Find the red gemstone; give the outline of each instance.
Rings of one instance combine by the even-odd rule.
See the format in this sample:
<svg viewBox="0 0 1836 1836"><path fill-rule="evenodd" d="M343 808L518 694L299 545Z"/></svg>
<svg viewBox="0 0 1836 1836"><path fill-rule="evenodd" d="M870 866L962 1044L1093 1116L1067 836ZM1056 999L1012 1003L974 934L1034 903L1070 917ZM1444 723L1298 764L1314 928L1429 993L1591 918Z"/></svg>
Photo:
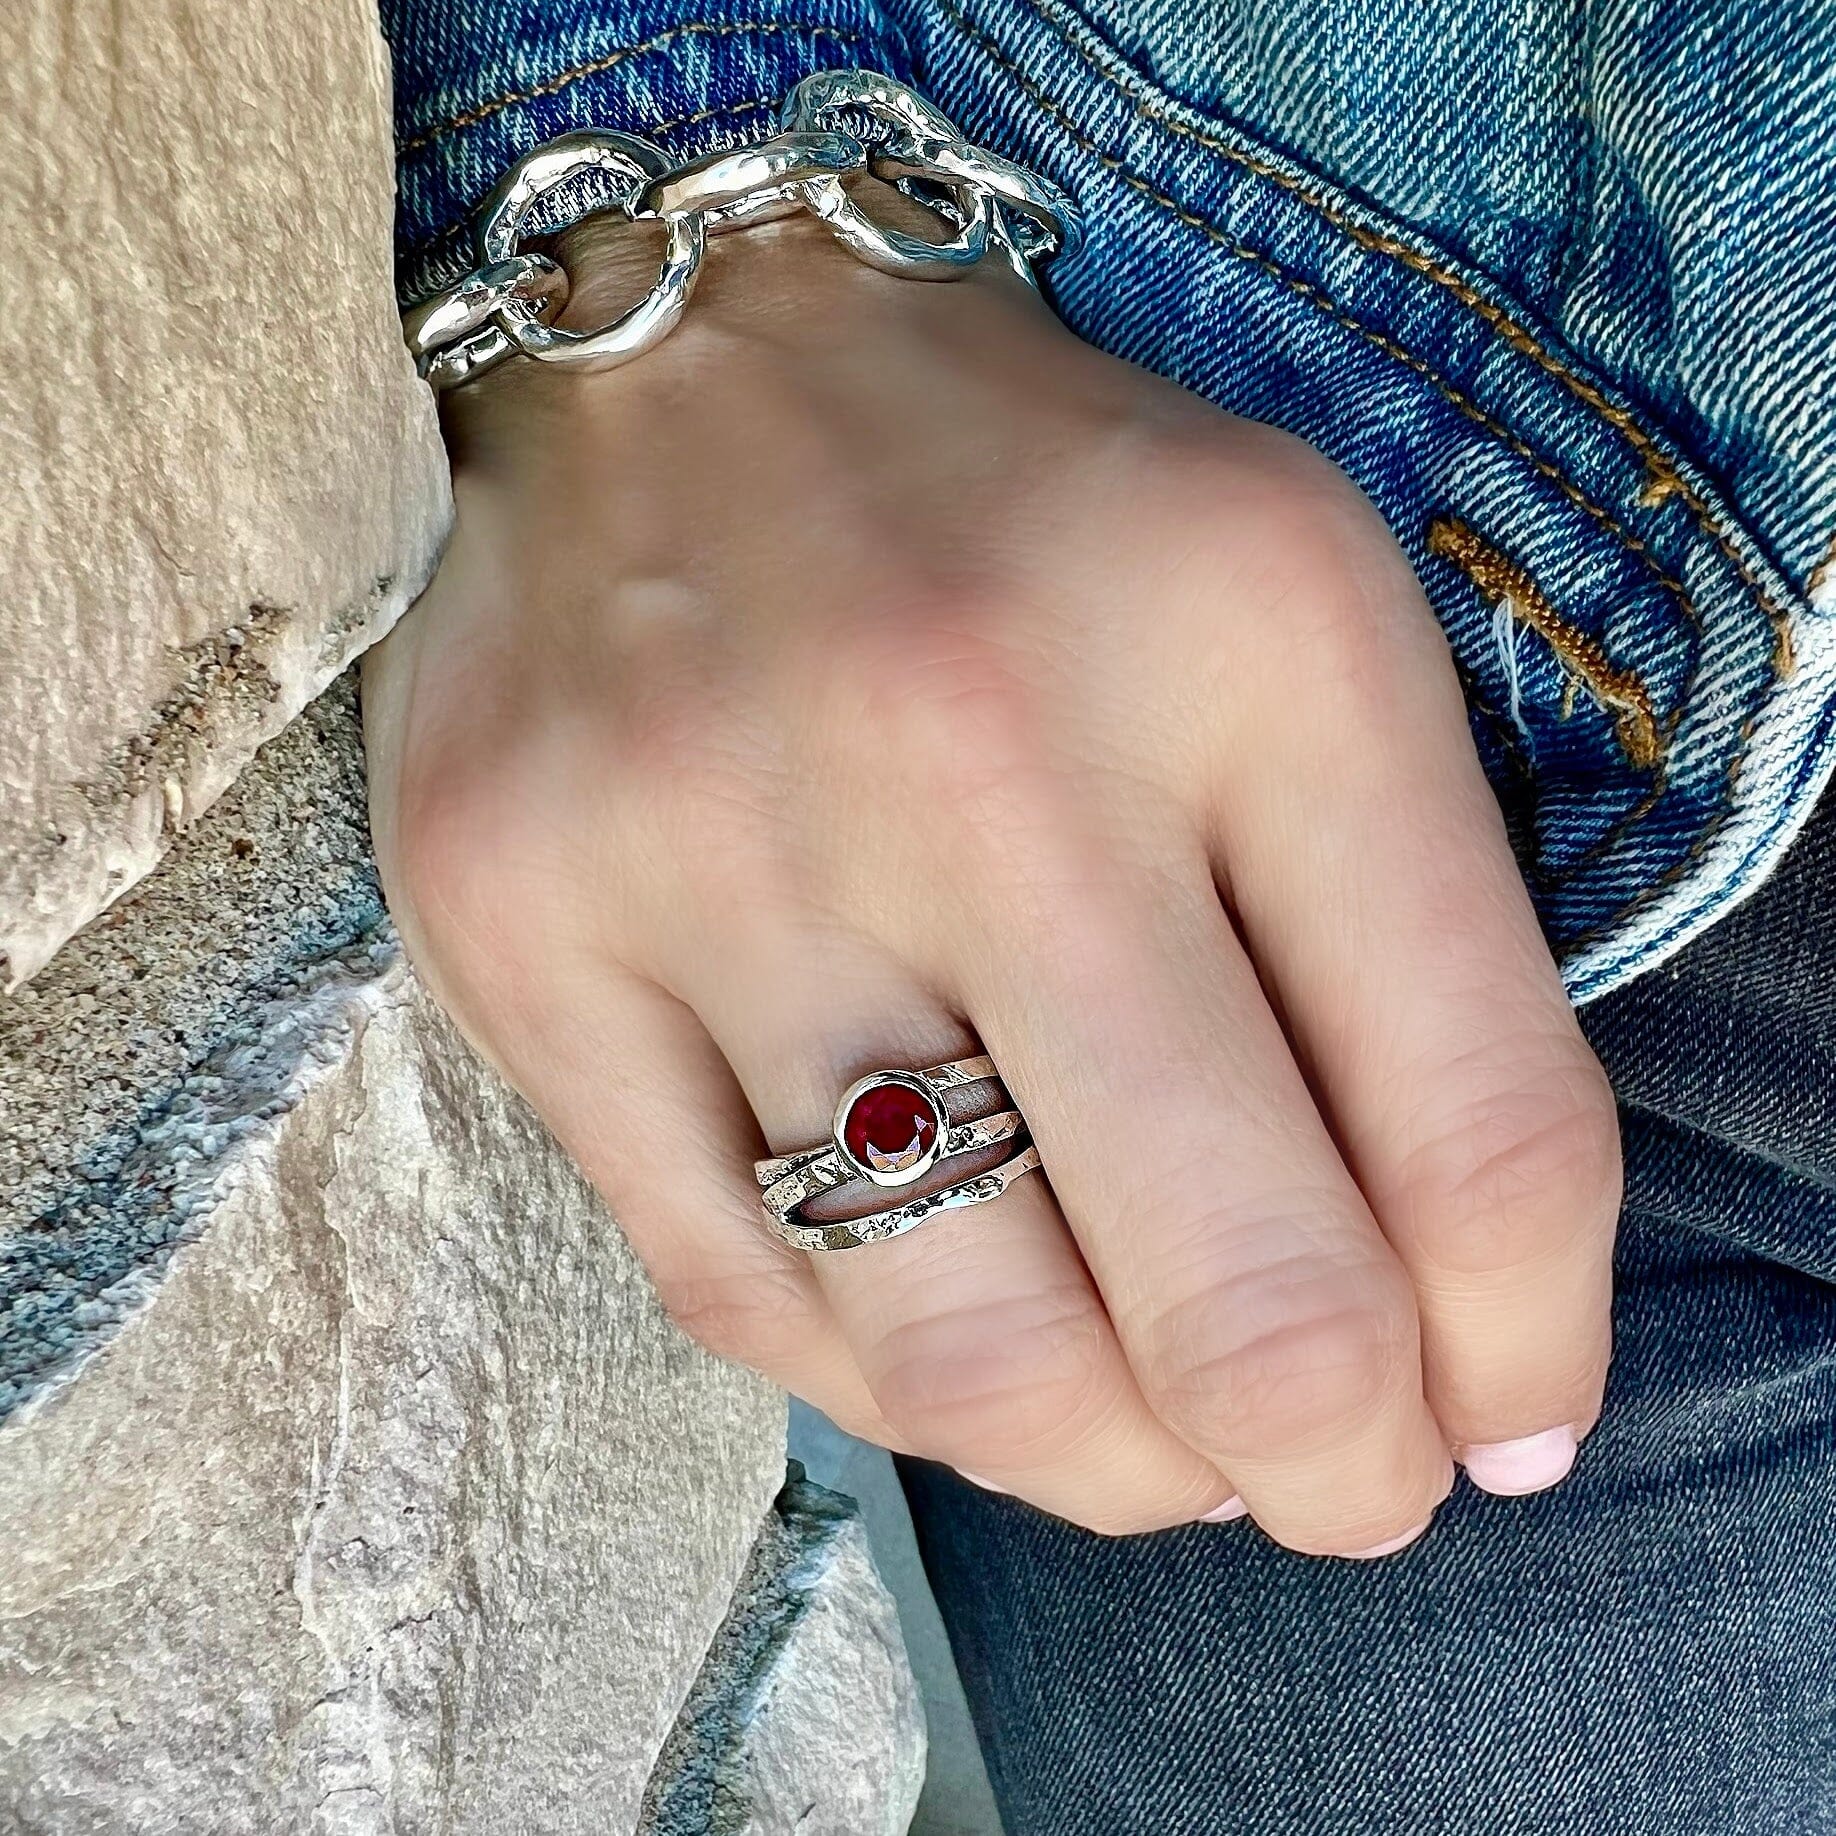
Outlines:
<svg viewBox="0 0 1836 1836"><path fill-rule="evenodd" d="M920 1161L933 1143L938 1126L936 1112L923 1094L905 1085L889 1084L869 1089L854 1100L847 1111L842 1132L844 1145L857 1162L882 1174L907 1171Z"/></svg>

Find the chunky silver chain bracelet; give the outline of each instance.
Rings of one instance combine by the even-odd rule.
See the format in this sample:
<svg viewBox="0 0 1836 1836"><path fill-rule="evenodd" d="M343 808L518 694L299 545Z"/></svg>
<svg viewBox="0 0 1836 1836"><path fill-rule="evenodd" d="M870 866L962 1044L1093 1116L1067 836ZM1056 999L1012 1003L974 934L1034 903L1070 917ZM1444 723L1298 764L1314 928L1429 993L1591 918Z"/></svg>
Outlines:
<svg viewBox="0 0 1836 1836"><path fill-rule="evenodd" d="M1083 237L1079 213L1066 193L1026 168L967 143L943 114L907 87L878 72L838 69L811 74L787 97L775 137L673 167L659 148L637 136L599 129L578 130L545 143L510 167L481 208L475 269L404 316L404 333L420 374L440 391L468 382L515 355L595 371L614 367L646 352L675 327L695 286L709 234L809 210L822 220L850 253L886 273L922 280L954 280L992 255L1034 285L1034 263L1075 255ZM547 224L548 233L599 212L664 225L665 245L657 276L646 297L611 323L590 333L561 329L553 323L569 297L568 275L552 258L519 249L537 202L585 190L594 202ZM850 195L843 180L861 171L887 181L937 213L949 235L937 242L876 224Z"/></svg>

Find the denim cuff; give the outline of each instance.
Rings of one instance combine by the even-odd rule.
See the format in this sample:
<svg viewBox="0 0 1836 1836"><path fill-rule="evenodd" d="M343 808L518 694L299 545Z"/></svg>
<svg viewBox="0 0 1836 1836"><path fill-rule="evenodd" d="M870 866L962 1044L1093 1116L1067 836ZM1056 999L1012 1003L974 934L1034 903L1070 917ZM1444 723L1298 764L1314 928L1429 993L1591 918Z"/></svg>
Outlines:
<svg viewBox="0 0 1836 1836"><path fill-rule="evenodd" d="M909 56L899 35L871 0L810 0L740 16L721 11L719 0L556 7L551 0L494 0L459 8L447 0L382 0L383 25L393 53L398 176L397 285L404 304L423 297L471 266L470 229L477 207L507 166L547 138L590 125L641 134L680 159L771 132L778 104L802 77L824 67L866 67L909 80Z"/></svg>

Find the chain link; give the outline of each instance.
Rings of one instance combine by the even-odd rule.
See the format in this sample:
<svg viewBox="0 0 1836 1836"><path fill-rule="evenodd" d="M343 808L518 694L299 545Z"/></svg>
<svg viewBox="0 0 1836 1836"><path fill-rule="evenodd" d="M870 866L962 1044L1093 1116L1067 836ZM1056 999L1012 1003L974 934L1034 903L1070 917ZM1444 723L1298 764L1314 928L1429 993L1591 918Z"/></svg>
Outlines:
<svg viewBox="0 0 1836 1836"><path fill-rule="evenodd" d="M440 391L468 382L516 354L588 370L615 367L649 350L677 324L696 283L709 234L759 224L805 209L820 218L855 257L890 274L925 280L957 279L992 254L1035 286L1034 263L1075 256L1083 240L1079 211L1066 193L1024 167L965 142L942 112L902 84L878 72L834 69L800 81L783 105L779 134L759 144L716 152L676 168L650 141L608 130L582 130L550 140L510 167L481 209L475 270L404 315L404 333L419 373ZM525 222L541 200L591 183L596 202L548 226L549 233L596 214L663 224L666 244L655 281L640 303L596 332L570 332L553 324L570 294L567 272L547 256L520 251ZM864 172L895 186L938 216L950 235L936 242L876 223L851 195L844 181Z"/></svg>

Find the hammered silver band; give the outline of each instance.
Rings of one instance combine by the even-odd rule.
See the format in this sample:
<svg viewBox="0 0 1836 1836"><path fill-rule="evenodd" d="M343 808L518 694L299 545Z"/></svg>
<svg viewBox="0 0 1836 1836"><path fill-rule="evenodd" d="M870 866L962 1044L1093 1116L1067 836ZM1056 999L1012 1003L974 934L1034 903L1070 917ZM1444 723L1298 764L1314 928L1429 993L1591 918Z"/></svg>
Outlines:
<svg viewBox="0 0 1836 1836"><path fill-rule="evenodd" d="M803 1205L816 1196L862 1179L887 1187L910 1186L943 1162L1025 1137L1027 1125L1017 1109L1005 1108L972 1120L951 1121L943 1100L947 1091L982 1082L993 1082L1002 1100L1007 1095L991 1058L979 1056L915 1071L879 1071L851 1084L838 1103L830 1139L811 1148L759 1160L754 1167L766 1223L780 1239L802 1250L821 1252L858 1247L898 1236L943 1213L991 1201L1026 1173L1042 1169L1038 1150L1028 1140L1007 1160L972 1177L868 1215L843 1222L820 1222L800 1216ZM928 1134L920 1133L901 1158L880 1157L851 1145L850 1121L862 1105L886 1093L903 1093L910 1116L929 1115Z"/></svg>
<svg viewBox="0 0 1836 1836"><path fill-rule="evenodd" d="M1000 1197L1015 1180L1042 1167L1038 1148L1030 1146L995 1169L926 1197L856 1220L824 1224L787 1219L772 1221L773 1232L794 1248L812 1252L846 1250L897 1237L946 1212L988 1202Z"/></svg>
<svg viewBox="0 0 1836 1836"><path fill-rule="evenodd" d="M1048 180L963 140L945 115L906 86L878 72L835 70L815 73L799 83L783 105L780 133L759 144L723 150L674 168L660 149L638 136L597 129L580 130L544 143L511 167L482 206L473 271L403 315L404 334L419 373L439 391L472 381L515 355L581 369L615 368L652 348L676 326L696 285L709 234L809 211L858 259L887 273L925 281L957 279L992 255L1034 285L1034 264L1078 252L1082 225L1074 202ZM597 214L664 225L665 251L646 297L612 323L590 332L566 331L553 324L569 296L569 278L555 261L519 248L529 217L543 201L591 189L595 201L544 223L547 234ZM950 233L938 243L875 223L843 183L862 172L889 182L934 211Z"/></svg>

